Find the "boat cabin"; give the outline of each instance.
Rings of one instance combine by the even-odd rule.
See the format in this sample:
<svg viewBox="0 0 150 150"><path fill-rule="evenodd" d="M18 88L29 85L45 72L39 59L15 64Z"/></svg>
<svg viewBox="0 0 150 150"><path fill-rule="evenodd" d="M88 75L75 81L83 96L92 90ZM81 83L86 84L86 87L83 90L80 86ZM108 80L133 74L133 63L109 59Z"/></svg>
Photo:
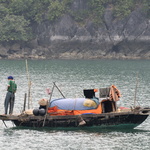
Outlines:
<svg viewBox="0 0 150 150"><path fill-rule="evenodd" d="M102 113L113 112L115 112L117 110L116 101L113 100L115 99L111 98L110 94L111 96L111 92L115 92L113 91L111 91L111 87L109 88L100 88L99 91L99 98L100 104L102 108ZM95 94L96 90L94 89L86 89L88 90L83 90L83 91L85 98L94 98L95 96ZM112 94L115 95L115 93ZM117 91L119 92L118 89Z"/></svg>

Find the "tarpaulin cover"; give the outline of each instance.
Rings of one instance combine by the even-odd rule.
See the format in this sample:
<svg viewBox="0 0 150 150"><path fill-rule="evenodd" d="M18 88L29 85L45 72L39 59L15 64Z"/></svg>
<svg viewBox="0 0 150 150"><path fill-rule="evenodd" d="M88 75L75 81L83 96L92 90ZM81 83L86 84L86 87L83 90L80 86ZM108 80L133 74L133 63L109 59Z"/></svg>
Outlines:
<svg viewBox="0 0 150 150"><path fill-rule="evenodd" d="M89 99L83 98L69 98L65 99L61 98L62 99L55 99L51 100L50 104L50 108L51 107L57 106L59 108L57 109L66 110L89 110L97 108L93 105L92 107L87 107L85 104L86 101L89 100ZM99 101L97 99L91 99L90 100L94 101L94 102L98 107Z"/></svg>
<svg viewBox="0 0 150 150"><path fill-rule="evenodd" d="M51 107L48 108L48 113L52 116L61 116L76 115L80 115L85 114L83 115L88 114L101 114L102 112L102 108L100 103L96 109L84 110L68 110L58 109L57 106Z"/></svg>

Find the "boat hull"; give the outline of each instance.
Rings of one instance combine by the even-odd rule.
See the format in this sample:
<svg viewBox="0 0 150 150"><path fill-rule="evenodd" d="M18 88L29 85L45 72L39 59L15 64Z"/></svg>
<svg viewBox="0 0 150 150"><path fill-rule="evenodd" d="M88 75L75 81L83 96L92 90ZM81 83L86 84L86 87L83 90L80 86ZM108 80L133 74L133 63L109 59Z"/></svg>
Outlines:
<svg viewBox="0 0 150 150"><path fill-rule="evenodd" d="M13 119L11 120L16 126L31 127L48 127L52 128L63 127L92 127L96 126L101 127L108 127L112 126L119 127L123 127L127 126L130 128L134 128L146 120L146 118L150 115L148 114L140 114L130 113L126 113L120 114L122 113L115 114L111 114L107 113L109 114L102 114L96 115L90 114L74 116L49 116L45 118L44 116L23 116L17 119Z"/></svg>

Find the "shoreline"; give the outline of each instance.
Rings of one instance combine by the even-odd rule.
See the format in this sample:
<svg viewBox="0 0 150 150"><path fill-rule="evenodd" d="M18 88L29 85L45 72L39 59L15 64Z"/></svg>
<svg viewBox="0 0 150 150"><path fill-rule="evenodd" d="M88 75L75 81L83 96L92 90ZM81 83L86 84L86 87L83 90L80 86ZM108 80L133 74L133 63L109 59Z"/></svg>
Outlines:
<svg viewBox="0 0 150 150"><path fill-rule="evenodd" d="M12 58L0 58L0 60L26 60L24 59L33 60L150 60L150 57L144 57L146 58L142 57L125 57L127 58L123 57L118 57L120 58L114 57L106 57L92 58L72 58L74 57L67 58L63 57L59 58L60 57L53 58L55 57L51 58L42 58L38 57L40 58L34 57L25 57L17 58L19 57L14 57Z"/></svg>

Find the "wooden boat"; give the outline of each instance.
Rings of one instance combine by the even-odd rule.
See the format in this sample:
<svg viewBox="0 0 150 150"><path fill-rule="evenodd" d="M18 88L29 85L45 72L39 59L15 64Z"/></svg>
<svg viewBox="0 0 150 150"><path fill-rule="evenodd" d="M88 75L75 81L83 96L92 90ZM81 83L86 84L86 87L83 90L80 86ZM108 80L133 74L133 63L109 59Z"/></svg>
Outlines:
<svg viewBox="0 0 150 150"><path fill-rule="evenodd" d="M31 112L27 114L27 110L22 113L18 115L9 115L3 116L5 115L0 115L0 119L5 123L5 121L12 121L16 126L31 127L50 127L48 128L66 127L109 127L111 126L129 128L134 128L139 125L146 120L150 113L150 108L146 108L136 107L132 108L118 107L116 102L118 101L120 97L120 92L114 85L108 88L101 88L99 91L99 98L95 97L95 89L85 90L84 91L84 95L85 97L79 100L75 99L75 101L69 99L69 100L65 98L61 99L53 100L46 101L45 99L39 100L39 105L40 103L39 109L35 109ZM82 109L76 108L76 106L80 104L78 103L83 103ZM66 109L62 109L62 105L63 103L65 108L69 101L70 102ZM74 105L74 109L72 108L71 103L72 101ZM84 109L83 107L88 107L88 109ZM59 102L61 102L61 106L60 107ZM41 103L46 102L45 104L41 104ZM99 102L98 104L95 102Z"/></svg>

